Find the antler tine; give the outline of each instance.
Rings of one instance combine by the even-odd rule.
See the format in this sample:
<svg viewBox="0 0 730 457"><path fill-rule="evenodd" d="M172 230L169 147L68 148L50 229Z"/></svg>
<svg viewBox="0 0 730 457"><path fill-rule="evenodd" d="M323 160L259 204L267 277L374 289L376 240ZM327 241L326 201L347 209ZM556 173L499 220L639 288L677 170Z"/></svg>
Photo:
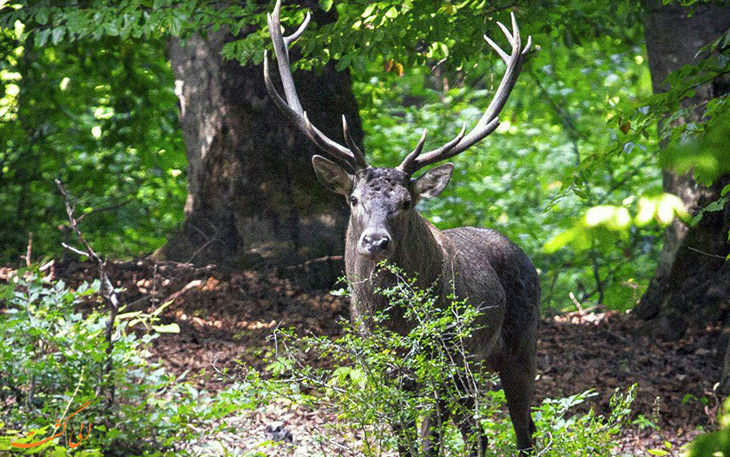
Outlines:
<svg viewBox="0 0 730 457"><path fill-rule="evenodd" d="M421 156L418 148L412 153L409 156L414 154L417 150L420 154L415 154L411 162L407 164L408 156L398 168L409 174L413 174L419 169L423 167L440 161L445 160L458 154L463 151L454 152L456 146L460 144L465 135L467 126L465 122L459 134L453 139L439 148ZM419 145L422 149L422 145L419 142ZM425 136L421 138L425 141Z"/></svg>
<svg viewBox="0 0 730 457"><path fill-rule="evenodd" d="M427 134L427 129L424 127L422 135L416 147L412 152L408 154L404 160L397 168L402 171L407 173L412 166L414 161L421 153L423 149L425 142Z"/></svg>
<svg viewBox="0 0 730 457"><path fill-rule="evenodd" d="M468 134L464 136L466 125L460 134L453 140L439 148L424 154L410 153L399 167L411 174L423 167L458 155L490 134L499 126L498 115L504 107L515 84L532 43L532 39L529 36L523 49L520 31L514 13L511 14L512 29L511 33L502 23L497 22L498 27L502 30L511 46L511 51L509 55L488 36L484 36L485 40L494 50L506 64L505 73L492 99L484 113L475 126Z"/></svg>
<svg viewBox="0 0 730 457"><path fill-rule="evenodd" d="M500 46L499 46L486 35L483 35L483 37L486 41L498 54L507 64L509 61L509 55L502 50Z"/></svg>
<svg viewBox="0 0 730 457"><path fill-rule="evenodd" d="M291 35L289 37L285 37L284 40L287 48L300 37L306 30L308 26L311 19L311 15L309 11L307 11L306 17L298 29Z"/></svg>
<svg viewBox="0 0 730 457"><path fill-rule="evenodd" d="M306 111L304 111L302 116L304 120L306 131L309 135L308 135L315 143L319 147L324 150L327 150L328 146L319 135L317 135L318 130L311 123L309 119Z"/></svg>
<svg viewBox="0 0 730 457"><path fill-rule="evenodd" d="M515 39L510 33L506 27L501 22L497 22L497 24L500 28L513 48L517 46Z"/></svg>
<svg viewBox="0 0 730 457"><path fill-rule="evenodd" d="M279 71L287 103L298 113L302 113L303 109L299 100L298 96L291 72L288 52L288 48L282 33L280 20L281 0L277 0L273 14L267 14L267 20Z"/></svg>
<svg viewBox="0 0 730 457"><path fill-rule="evenodd" d="M343 135L345 139L346 143L348 147L353 153L355 159L359 166L363 168L367 168L368 166L363 153L361 149L357 145L351 136L346 119L346 117L343 113L342 117L343 129Z"/></svg>
<svg viewBox="0 0 730 457"><path fill-rule="evenodd" d="M311 19L309 11L300 26L293 34L287 37L283 36L280 19L281 0L277 0L273 13L267 15L267 20L284 92L285 100L278 92L271 78L267 51L264 52L264 77L267 90L277 106L295 126L322 150L347 163L356 170L367 166L363 153L359 149L355 152L331 140L318 129L310 123L299 100L291 71L288 50L289 45L298 39L305 31Z"/></svg>

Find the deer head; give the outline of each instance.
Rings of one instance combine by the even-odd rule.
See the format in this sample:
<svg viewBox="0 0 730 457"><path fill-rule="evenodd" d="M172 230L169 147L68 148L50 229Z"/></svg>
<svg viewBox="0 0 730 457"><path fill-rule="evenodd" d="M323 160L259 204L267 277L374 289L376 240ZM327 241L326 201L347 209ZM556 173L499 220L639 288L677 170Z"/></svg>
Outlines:
<svg viewBox="0 0 730 457"><path fill-rule="evenodd" d="M299 29L289 36L283 36L280 20L281 0L278 0L272 14L268 14L268 23L285 97L281 97L271 79L267 52L264 53L264 76L267 89L276 104L293 124L310 140L335 160L331 160L319 155L313 156L313 166L320 181L329 189L346 197L351 209L350 230L358 234L357 253L376 260L388 257L403 243L404 225L418 217L415 207L419 200L438 196L449 182L454 167L450 162L431 169L416 178L412 177L420 169L456 156L492 133L499 125L498 115L505 105L518 77L531 45L531 36L523 48L519 30L513 13L511 33L502 23L497 22L511 46L511 53L507 54L485 34L484 39L506 63L506 71L487 109L472 130L467 134L465 125L454 139L434 150L423 153L427 133L425 129L415 149L395 168L371 167L349 133L346 120L343 115L343 136L347 147L333 141L311 124L299 100L291 72L288 52L289 46L303 34L311 18L309 12Z"/></svg>

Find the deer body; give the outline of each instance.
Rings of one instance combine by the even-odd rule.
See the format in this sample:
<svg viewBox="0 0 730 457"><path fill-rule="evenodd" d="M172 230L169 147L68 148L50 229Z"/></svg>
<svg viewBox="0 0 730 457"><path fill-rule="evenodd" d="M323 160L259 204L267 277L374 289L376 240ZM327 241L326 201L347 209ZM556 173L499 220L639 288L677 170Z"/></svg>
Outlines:
<svg viewBox="0 0 730 457"><path fill-rule="evenodd" d="M419 287L425 289L438 284L436 292L443 301L454 291L456 298L484 308L481 320L489 325L479 330L473 341L471 353L479 360L498 357L505 347L505 336L509 339L509 348L513 349L513 340L520 335L534 343L538 317L539 284L534 266L521 249L504 236L493 230L469 227L440 231L419 215L424 233L422 237L412 238L407 247L388 260L416 279ZM377 262L356 254L356 237L348 230L345 257L347 278L352 287L353 296L351 314L353 319L361 320L388 307L387 298L375 291L393 284L393 278L386 272L373 275ZM413 323L391 315L388 325L400 334L412 330Z"/></svg>
<svg viewBox="0 0 730 457"><path fill-rule="evenodd" d="M386 258L405 272L408 277L416 278L419 288L426 289L436 284L435 292L442 306L452 293L460 300L467 300L471 305L482 309L471 338L465 342L466 353L475 361L486 361L489 368L498 372L506 394L520 449L532 448L532 434L535 430L530 411L534 388L536 343L538 322L539 284L536 270L524 252L507 238L493 230L469 227L440 231L415 210L400 216L405 220L397 221L397 231L384 227L371 215L365 224L356 212L352 213L346 237L345 259L347 276L352 290L351 315L356 321L367 322L368 317L389 307L388 299L376 291L393 285L396 279L387 271L377 271L378 260L385 257L362 255L362 235L373 229L387 234L392 250ZM402 309L392 308L385 324L398 333L405 334L413 328L414 323L404 318ZM475 423L467 418L466 434L481 433ZM423 447L426 455L436 453L436 442ZM371 169L372 174L394 174L385 170ZM422 430L422 439L425 443L430 430ZM431 422L441 422L445 418L433 418ZM367 202L360 198L359 206L365 206ZM379 186L377 177L370 185Z"/></svg>
<svg viewBox="0 0 730 457"><path fill-rule="evenodd" d="M280 20L281 0L278 0L268 22L284 93L282 98L271 79L268 58L264 55L264 76L268 92L279 109L309 139L338 162L316 155L312 159L315 172L324 186L348 199L351 212L346 238L346 272L353 291L352 312L353 318L365 323L372 314L388 307L387 298L376 292L380 288L389 286L394 279L389 273L375 269L380 261L388 260L416 279L420 288L427 289L436 284L439 305L446 305L452 291L458 300L465 300L482 311L465 349L469 360L486 361L488 367L498 372L504 389L520 452L525 453L532 449L532 435L535 431L530 412L534 389L539 290L537 272L526 254L507 238L493 230L470 227L439 231L414 209L419 201L439 195L451 178L454 165L447 163L430 169L416 178L412 177L420 169L456 156L495 131L499 124L498 116L508 100L531 46L531 37L523 47L516 20L512 14L512 32L498 22L511 46L511 52L507 53L485 35L485 40L506 63L506 71L493 98L475 127L467 134L465 125L457 137L437 149L423 153L426 130L415 148L397 168L377 168L369 166L364 155L349 135L346 121L343 116L343 134L346 146L333 141L311 124L298 98L289 63L288 47L303 34L310 20L309 14L296 32L289 36L283 36ZM471 455L484 456L486 440L474 417L458 417L457 423L465 437L478 437L478 445ZM424 454L429 456L438 454L440 444L431 432L434 420L442 421L443 416L424 420L422 438ZM403 317L403 310L390 309L386 325L401 333L407 333L414 325ZM411 450L399 447L401 455L410 455Z"/></svg>

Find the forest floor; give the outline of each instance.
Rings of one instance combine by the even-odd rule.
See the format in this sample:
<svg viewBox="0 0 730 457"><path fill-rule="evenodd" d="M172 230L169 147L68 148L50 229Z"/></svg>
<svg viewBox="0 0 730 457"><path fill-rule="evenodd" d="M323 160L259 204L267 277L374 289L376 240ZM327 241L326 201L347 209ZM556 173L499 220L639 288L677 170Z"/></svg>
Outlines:
<svg viewBox="0 0 730 457"><path fill-rule="evenodd" d="M633 405L632 424L620 438L619 455L647 455L647 449L664 448L665 440L673 444L671 454L678 455L680 446L694 439L701 429L712 430L719 401L713 392L713 384L719 377L719 362L715 353L719 333L715 330L687 336L683 340L667 343L654 341L640 334L638 323L628 314L606 312L602 313L575 313L543 319L539 333L537 403L547 398L560 398L593 389L599 394L589 399L582 410L591 407L601 414L609 412L608 401L616 388L626 389L634 383L638 383L638 395ZM323 291L303 290L271 273L251 272L224 272L213 267L199 268L173 263L156 263L145 261L112 263L108 273L118 287L123 287L122 302L130 305L128 310L149 309L156 303L174 300L164 313L165 322L177 322L182 330L177 334L164 334L156 341L153 351L174 374L189 371L188 377L213 394L226 386L226 376L214 376L226 367L233 377L247 366L264 368L263 354L271 350L270 336L275 328L293 327L298 331L335 337L341 333L340 320L348 317L347 300ZM272 406L231 419L240 423L237 435L218 435L215 440L229 448L255 449L258 444L272 439L271 429L277 429L291 437L293 444L267 455L307 455L314 431L329 419L320 412L298 409L288 405ZM73 263L55 266L55 275L72 283L97 277L93 264ZM649 420L658 428L639 426ZM205 369L207 376L196 375Z"/></svg>

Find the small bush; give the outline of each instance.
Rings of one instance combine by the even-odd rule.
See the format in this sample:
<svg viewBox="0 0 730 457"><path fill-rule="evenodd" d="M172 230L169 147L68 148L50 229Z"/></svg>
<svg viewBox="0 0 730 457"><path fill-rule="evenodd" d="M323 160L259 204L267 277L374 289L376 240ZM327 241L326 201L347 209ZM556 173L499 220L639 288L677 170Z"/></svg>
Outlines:
<svg viewBox="0 0 730 457"><path fill-rule="evenodd" d="M422 421L435 408L445 408L453 414L473 413L489 437L490 445L486 455L502 456L516 454L514 435L503 392L497 388L497 380L474 361L466 351L465 341L472 333L480 310L463 301L453 300L449 306L440 309L433 294L419 289L397 269L388 266L398 279L397 285L379 292L389 298L390 308L373 316L373 324L367 334L361 333L359 325L343 322L344 336L333 341L326 337L312 336L301 337L282 330L277 337L277 357L269 366L269 371L279 378L279 386L285 394L314 409L329 411L336 418L321 437L325 441L334 440L343 455L381 456L392 453L398 446L394 431L416 429L407 426ZM633 386L624 394L616 392L611 401L613 413L608 417L599 416L592 410L585 414L575 414L574 408L595 394L590 391L559 400L546 400L532 412L538 428L537 449L543 456L609 456L614 445L613 438L627 421L635 391ZM454 456L467 455L468 448L457 429L451 422L442 424L443 455ZM398 308L415 323L408 334L399 334L382 325L388 314ZM333 367L316 370L301 361L307 353L332 359ZM421 455L419 437L412 433L400 432L401 440L417 455ZM473 405L463 401L466 394L474 399ZM341 449L346 442L347 452Z"/></svg>
<svg viewBox="0 0 730 457"><path fill-rule="evenodd" d="M169 326L156 326L159 312L148 314L138 312L119 315L116 320L111 354L107 355L105 332L108 319L103 307L82 313L78 311L79 301L98 298L98 282L83 284L74 290L66 286L63 281L53 282L32 268L18 271L8 284L0 286L0 328L4 341L0 348L0 399L3 403L0 424L0 451L35 453L46 451L47 455L64 456L69 451L68 440L77 441L78 432L83 422L86 439L74 455L160 455L172 452L176 444L190 438L192 434L187 424L203 417L209 404L193 386L166 372L161 364L148 361L146 348L158 335L157 330L175 330ZM88 401L89 405L68 421L64 435L27 450L11 446L10 442L31 443L63 431L62 426L54 427L60 418L67 418ZM131 326L144 324L144 331L134 333ZM111 357L111 370L106 370L107 358Z"/></svg>
<svg viewBox="0 0 730 457"><path fill-rule="evenodd" d="M335 419L318 432L324 448L337 449L338 455L375 457L393 453L401 440L419 456L420 442L410 424L421 422L434 408L475 414L490 440L487 456L501 456L515 454L514 436L503 392L498 389L497 380L468 356L464 343L474 330L480 310L458 299L440 310L433 295L421 289L395 269L399 280L394 287L379 292L389 297L390 309L374 315L370 333L363 334L358 323L343 322L344 335L336 340L317 336L297 336L290 332L278 332L274 340L275 355L265 375L249 369L245 378L233 380L223 371L231 385L214 398L179 377L169 375L159 363L150 363L147 347L162 331L175 331L174 325L159 325L160 308L150 313L134 312L117 315L110 371L105 370L107 345L104 334L108 318L103 307L79 312L79 302L99 300L97 282L73 289L42 276L36 268L19 271L8 284L0 287L0 327L5 339L0 349L0 400L3 406L0 421L0 452L31 453L61 457L70 454L88 456L158 456L199 454L202 448L194 447L221 430L234 431L223 419L228 415L283 399L330 414ZM557 400L546 400L532 411L538 430L538 453L545 456L611 456L612 439L625 423L635 391L633 387L626 393L613 395L612 414L605 418L592 412L575 414L574 407L595 394L588 392ZM438 427L443 437L443 455L466 456L468 446L452 423L447 422ZM88 401L90 405L69 421L67 433L41 446L25 450L10 446L10 442L33 442L55 434L55 422L77 410ZM389 312L399 309L415 324L407 334L392 332L384 323ZM91 426L88 440L73 452L68 445L69 436L74 443L82 422ZM328 368L316 368L302 360L312 355L332 361ZM325 454L325 450L309 449L310 455ZM476 400L471 404L462 401L466 395Z"/></svg>

